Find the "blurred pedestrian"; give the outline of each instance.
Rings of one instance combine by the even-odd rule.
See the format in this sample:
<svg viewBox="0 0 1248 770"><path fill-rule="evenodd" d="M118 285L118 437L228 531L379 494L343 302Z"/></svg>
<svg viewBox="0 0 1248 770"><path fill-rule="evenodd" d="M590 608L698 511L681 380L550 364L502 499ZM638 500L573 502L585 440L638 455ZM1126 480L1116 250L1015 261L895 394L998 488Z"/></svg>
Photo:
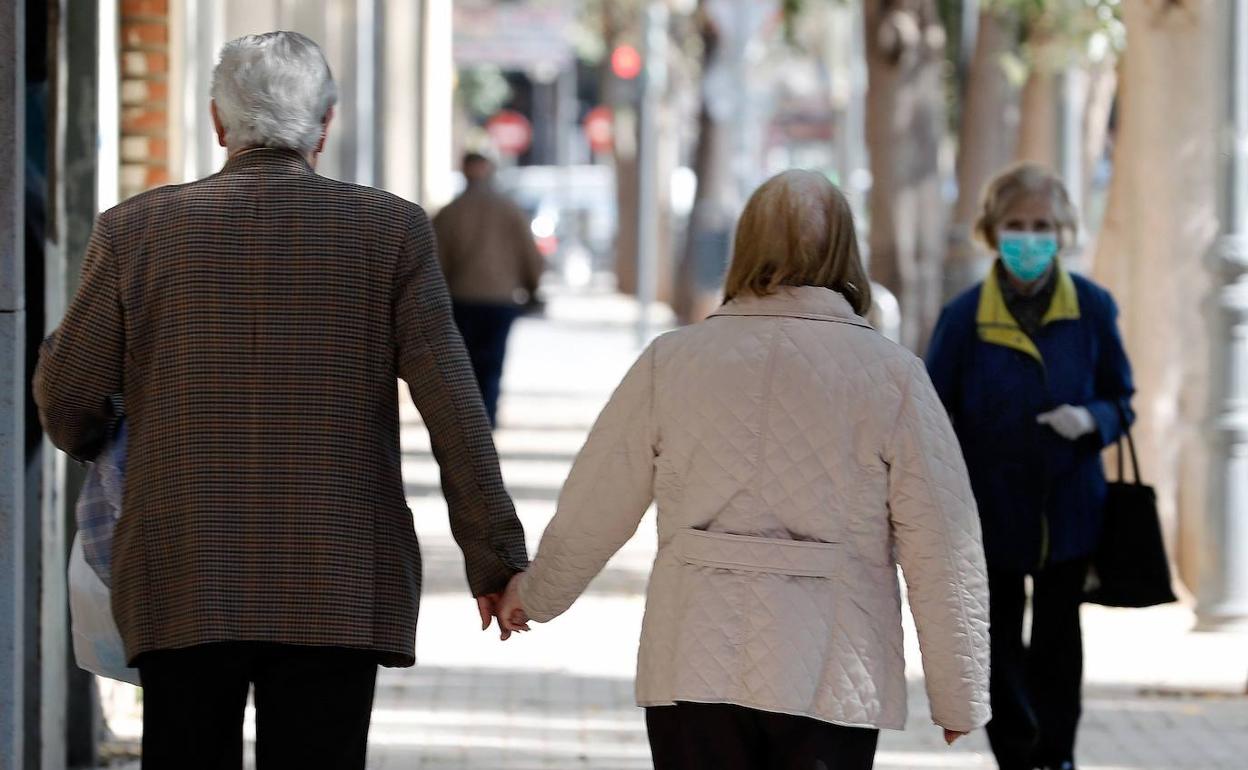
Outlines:
<svg viewBox="0 0 1248 770"><path fill-rule="evenodd" d="M503 485L484 409L452 314L430 224L420 207L383 192L334 181L313 171L331 122L337 90L321 48L301 34L280 32L239 38L225 45L212 80L214 130L230 156L220 173L188 185L164 187L131 199L100 215L87 250L81 286L58 331L42 349L34 386L45 428L55 444L81 460L96 456L114 418L110 396L124 397L129 451L122 509L112 546L112 608L131 664L137 665L144 690L143 767L148 768L242 768L244 707L254 684L258 767L363 768L378 665L412 666L421 577L420 556L401 474L396 374L407 381L440 463L453 531L464 553L468 580L485 623L511 576L527 564L523 531Z"/></svg>
<svg viewBox="0 0 1248 770"><path fill-rule="evenodd" d="M435 215L433 222L439 245L439 255L453 301L454 317L468 350L491 424L495 425L508 336L515 320L521 315L525 306L535 302L545 263L533 239L530 223L521 209L494 186L495 165L478 152L465 154L461 167L467 184L463 193Z"/></svg>
<svg viewBox="0 0 1248 770"><path fill-rule="evenodd" d="M1065 269L1060 258L1076 236L1078 217L1060 180L1040 167L1025 164L1003 173L988 186L976 229L979 237L998 257L988 278L947 306L936 328L927 358L929 370L960 439L979 507L989 570L991 602L993 720L987 729L1000 769L1073 768L1076 731L1081 712L1082 644L1079 612L1090 555L1097 544L1106 490L1100 452L1123 432L1131 420L1132 375L1116 325L1117 307L1107 291ZM1028 577L1031 583L1032 624L1029 645L1022 641Z"/></svg>
<svg viewBox="0 0 1248 770"><path fill-rule="evenodd" d="M723 306L707 320L660 337L644 352L606 406L577 459L530 571L508 589L499 613L506 627L551 619L565 611L633 532L652 501L658 502L658 554L650 581L638 668L637 697L646 714L656 769L825 768L872 768L879 728L902 729L907 709L897 562L903 567L918 630L934 720L950 742L988 720L987 583L974 499L952 428L920 360L873 330L862 317L871 303L868 279L860 262L849 204L823 175L792 170L768 181L752 196L740 220Z"/></svg>

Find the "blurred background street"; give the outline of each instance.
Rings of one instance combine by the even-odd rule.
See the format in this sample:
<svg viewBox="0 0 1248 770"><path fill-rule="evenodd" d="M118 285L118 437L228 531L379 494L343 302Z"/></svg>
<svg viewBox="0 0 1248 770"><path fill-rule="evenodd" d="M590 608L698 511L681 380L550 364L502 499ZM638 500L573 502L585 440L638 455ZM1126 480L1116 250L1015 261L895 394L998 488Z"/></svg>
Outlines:
<svg viewBox="0 0 1248 770"><path fill-rule="evenodd" d="M462 558L451 537L434 461L417 414L405 408L405 475L424 555L426 587L418 636L418 666L407 670L382 670L370 743L369 768L437 768L441 770L638 770L651 767L643 715L634 705L632 681L646 585L655 546L654 514L647 515L636 535L564 617L505 643L479 630L474 605L464 588ZM1241 675L1248 667L1248 637L1234 633L1192 634L1192 612L1184 607L1164 607L1141 611L1085 608L1088 684L1080 749L1084 770L1240 769L1248 752L1248 706ZM534 549L573 459L602 404L634 358L635 304L615 294L553 296L546 318L522 320L515 333L497 437L505 478ZM982 732L946 749L929 715L914 634L908 625L912 712L906 732L883 734L876 768L891 770L994 768ZM108 685L115 738L105 749L121 758L133 751L142 727L134 688Z"/></svg>
<svg viewBox="0 0 1248 770"><path fill-rule="evenodd" d="M883 333L921 354L944 302L984 277L994 258L971 235L983 186L1014 161L1043 163L1064 179L1081 214L1079 237L1062 259L1112 291L1139 389L1135 403L1145 480L1154 485L1181 603L1147 610L1084 609L1088 686L1079 757L1083 770L1248 767L1248 232L1248 0L246 0L0 0L0 602L0 768L56 769L134 764L142 704L136 689L92 678L73 664L64 571L82 470L44 439L28 388L40 339L57 325L78 284L85 244L98 213L150 188L206 177L225 162L208 122L210 76L221 44L242 34L292 28L322 43L342 93L319 174L388 190L438 212L464 187L459 157L478 151L498 164L497 187L516 202L545 261L545 313L520 319L509 347L497 436L506 481L534 549L572 461L603 402L646 342L663 330L702 319L717 306L736 219L750 191L774 173L795 166L820 171L850 198L877 295L871 318ZM633 664L655 534L651 517L567 616L505 645L478 630L420 415L404 406L404 475L426 561L417 668L382 672L372 735L373 768L649 768L642 712L631 704ZM929 721L919 668L912 670L911 729L883 737L877 768L992 768L983 734L946 749Z"/></svg>

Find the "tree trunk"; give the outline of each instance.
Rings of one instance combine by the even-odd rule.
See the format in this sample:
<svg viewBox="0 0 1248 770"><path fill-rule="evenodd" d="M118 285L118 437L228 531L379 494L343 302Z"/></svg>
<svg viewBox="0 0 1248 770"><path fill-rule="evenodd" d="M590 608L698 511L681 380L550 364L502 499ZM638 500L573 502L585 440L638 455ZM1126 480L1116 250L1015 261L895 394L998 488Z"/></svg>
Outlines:
<svg viewBox="0 0 1248 770"><path fill-rule="evenodd" d="M1206 410L1208 342L1200 311L1208 290L1203 261L1217 231L1214 127L1216 116L1218 74L1214 67L1216 1L1189 0L1178 7L1164 0L1136 0L1122 5L1129 47L1121 63L1119 117L1110 198L1097 253L1095 274L1117 298L1122 313L1120 321L1136 376L1138 424L1136 435L1147 479L1156 486L1162 517L1177 534L1181 577L1192 586L1200 560L1203 518L1205 453L1201 435Z"/></svg>
<svg viewBox="0 0 1248 770"><path fill-rule="evenodd" d="M630 106L620 105L613 112L613 152L617 200L616 265L617 290L625 294L635 294L637 290L638 268L639 193L638 134L637 111Z"/></svg>
<svg viewBox="0 0 1248 770"><path fill-rule="evenodd" d="M656 133L657 145L655 159L657 167L655 178L655 201L657 208L657 237L655 261L656 276L655 297L656 301L672 305L674 301L676 275L674 233L675 224L672 207L671 180L680 161L680 132L677 125L679 118L673 92L669 85L667 92L659 97L657 115L658 125Z"/></svg>
<svg viewBox="0 0 1248 770"><path fill-rule="evenodd" d="M982 278L992 258L974 242L972 229L980 209L982 192L993 176L1013 158L1017 122L1016 109L1017 89L1011 85L1002 63L1003 56L1013 49L1015 33L1009 21L992 11L983 11L980 15L978 39L968 72L961 123L959 129L957 165L958 197L954 208L949 235L949 251L945 266L944 300L950 299Z"/></svg>
<svg viewBox="0 0 1248 770"><path fill-rule="evenodd" d="M714 310L720 295L719 277L712 274L724 272L731 249L729 241L734 220L732 202L734 195L731 158L729 153L731 137L724 122L715 118L704 88L698 119L698 130L693 165L697 181L694 203L688 222L684 250L677 273L674 308L680 323L691 323L701 320ZM706 14L700 18L700 31L703 41L702 77L717 64L719 37L713 22Z"/></svg>
<svg viewBox="0 0 1248 770"><path fill-rule="evenodd" d="M1023 162L1036 163L1052 170L1058 170L1059 123L1058 80L1056 73L1046 62L1048 58L1042 53L1047 43L1035 42L1037 62L1032 65L1026 82L1022 90L1016 160Z"/></svg>
<svg viewBox="0 0 1248 770"><path fill-rule="evenodd" d="M616 190L617 224L615 243L615 257L617 290L626 294L635 294L637 290L638 268L638 193L639 189L638 150L639 129L637 105L630 100L622 98L620 84L616 83L609 67L604 67L602 77L602 90L613 104L612 151ZM636 33L641 23L640 10L636 3L609 3L603 3L603 38L608 54L627 39L630 32Z"/></svg>
<svg viewBox="0 0 1248 770"><path fill-rule="evenodd" d="M944 57L945 33L934 0L868 0L864 7L864 27L868 72L866 131L873 182L869 197L871 277L897 295L902 310L902 343L914 350L922 348L940 310L942 289L941 268L945 250L945 208L941 193L939 151L945 128L944 92Z"/></svg>
<svg viewBox="0 0 1248 770"><path fill-rule="evenodd" d="M1082 153L1084 191L1081 199L1086 207L1091 200L1092 183L1098 164L1106 150L1109 134L1109 122L1117 93L1118 83L1116 61L1111 57L1090 67L1087 99L1083 116L1083 130ZM1083 218L1092 226L1086 210Z"/></svg>

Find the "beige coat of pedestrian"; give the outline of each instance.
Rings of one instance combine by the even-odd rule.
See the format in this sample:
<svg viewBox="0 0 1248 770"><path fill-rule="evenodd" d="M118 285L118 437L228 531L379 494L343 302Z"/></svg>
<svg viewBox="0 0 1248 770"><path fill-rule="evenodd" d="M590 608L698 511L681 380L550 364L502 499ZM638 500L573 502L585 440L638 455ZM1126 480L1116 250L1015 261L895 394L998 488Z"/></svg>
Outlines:
<svg viewBox="0 0 1248 770"><path fill-rule="evenodd" d="M519 595L530 618L545 622L564 612L633 532L652 501L658 502L658 552L650 581L637 676L637 700L644 707L685 701L734 704L854 726L902 728L907 706L898 562L904 573L920 640L933 719L948 730L971 731L989 720L988 592L977 510L954 431L919 359L875 333L838 292L803 286L731 301L707 321L661 337L645 351L606 406L575 464Z"/></svg>

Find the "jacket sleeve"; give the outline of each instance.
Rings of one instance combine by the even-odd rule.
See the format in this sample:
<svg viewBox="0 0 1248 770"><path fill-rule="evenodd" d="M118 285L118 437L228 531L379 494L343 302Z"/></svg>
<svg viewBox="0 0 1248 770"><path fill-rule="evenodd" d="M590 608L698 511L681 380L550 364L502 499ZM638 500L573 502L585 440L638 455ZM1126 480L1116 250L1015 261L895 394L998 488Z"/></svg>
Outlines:
<svg viewBox="0 0 1248 770"><path fill-rule="evenodd" d="M515 233L514 237L517 247L520 251L521 267L524 278L524 287L531 297L536 295L543 274L546 268L545 259L537 247L527 218L521 209L513 206L513 217Z"/></svg>
<svg viewBox="0 0 1248 770"><path fill-rule="evenodd" d="M901 410L885 452L888 474L890 520L898 558L906 580L910 606L917 627L933 721L944 728L968 733L989 721L989 679L988 588L978 512L958 442L940 402L921 363L915 360L902 394Z"/></svg>
<svg viewBox="0 0 1248 770"><path fill-rule="evenodd" d="M393 301L396 365L399 375L408 383L411 396L428 429L435 458L440 466L443 492L447 500L453 536L464 553L469 585L475 596L493 593L505 588L511 576L528 566L523 529L504 486L490 427L464 344L453 322L449 296L436 259L436 245L431 226L423 211L416 210L402 253L398 257Z"/></svg>
<svg viewBox="0 0 1248 770"><path fill-rule="evenodd" d="M950 310L946 308L941 314L933 333L926 357L926 366L936 391L953 421L957 421L956 409L960 384L960 373L963 369L962 352L964 344L960 337L960 330L956 329Z"/></svg>
<svg viewBox="0 0 1248 770"><path fill-rule="evenodd" d="M557 512L545 531L531 570L520 583L521 601L529 617L538 622L547 622L567 610L610 559L632 536L653 499L653 488L656 442L653 413L654 348L653 344L633 366L604 408L574 464L559 500Z"/></svg>
<svg viewBox="0 0 1248 770"><path fill-rule="evenodd" d="M1096 332L1100 338L1097 348L1099 353L1094 372L1096 400L1084 405L1092 414L1097 424L1096 437L1099 441L1099 448L1103 448L1115 442L1126 430L1134 420L1134 414L1129 403L1135 391L1131 367L1117 325L1118 309L1112 298L1106 294L1103 315L1099 318Z"/></svg>
<svg viewBox="0 0 1248 770"><path fill-rule="evenodd" d="M81 284L59 328L42 344L33 383L33 392L45 430L54 444L78 460L93 460L107 441L109 428L115 417L112 401L123 390L125 347L124 315L120 295L117 261L110 240L108 213L99 218L90 238L85 256Z"/></svg>
<svg viewBox="0 0 1248 770"><path fill-rule="evenodd" d="M432 219L432 223L436 241L439 245L437 252L438 263L445 280L449 282L452 265L452 257L451 250L455 241L450 235L452 214L451 203L441 209Z"/></svg>

